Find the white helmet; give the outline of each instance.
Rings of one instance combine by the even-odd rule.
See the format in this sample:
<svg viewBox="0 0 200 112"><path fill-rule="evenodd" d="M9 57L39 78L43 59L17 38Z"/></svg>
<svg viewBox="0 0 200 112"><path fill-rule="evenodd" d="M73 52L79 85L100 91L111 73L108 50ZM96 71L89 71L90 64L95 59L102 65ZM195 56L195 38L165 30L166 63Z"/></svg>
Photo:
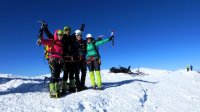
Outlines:
<svg viewBox="0 0 200 112"><path fill-rule="evenodd" d="M76 30L75 33L75 35L82 35L82 32L80 30Z"/></svg>
<svg viewBox="0 0 200 112"><path fill-rule="evenodd" d="M92 38L92 34L88 34L87 33L86 38Z"/></svg>

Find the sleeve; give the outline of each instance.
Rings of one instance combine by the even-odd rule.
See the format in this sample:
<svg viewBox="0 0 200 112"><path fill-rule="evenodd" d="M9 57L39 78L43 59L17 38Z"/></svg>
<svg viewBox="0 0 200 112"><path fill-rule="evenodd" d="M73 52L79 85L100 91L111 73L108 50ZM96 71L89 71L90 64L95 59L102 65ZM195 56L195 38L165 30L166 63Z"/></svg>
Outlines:
<svg viewBox="0 0 200 112"><path fill-rule="evenodd" d="M52 41L51 40L47 40L42 38L41 40L41 44L44 45L51 45Z"/></svg>
<svg viewBox="0 0 200 112"><path fill-rule="evenodd" d="M80 31L84 31L85 25L86 24L81 24L79 31L80 29Z"/></svg>
<svg viewBox="0 0 200 112"><path fill-rule="evenodd" d="M97 41L95 42L95 46L99 46L109 41L109 39L102 39L104 40Z"/></svg>
<svg viewBox="0 0 200 112"><path fill-rule="evenodd" d="M43 35L43 29L41 29L39 30L38 39L41 39Z"/></svg>
<svg viewBox="0 0 200 112"><path fill-rule="evenodd" d="M54 37L51 32L50 32L48 28L44 28L44 32L49 39L53 39Z"/></svg>

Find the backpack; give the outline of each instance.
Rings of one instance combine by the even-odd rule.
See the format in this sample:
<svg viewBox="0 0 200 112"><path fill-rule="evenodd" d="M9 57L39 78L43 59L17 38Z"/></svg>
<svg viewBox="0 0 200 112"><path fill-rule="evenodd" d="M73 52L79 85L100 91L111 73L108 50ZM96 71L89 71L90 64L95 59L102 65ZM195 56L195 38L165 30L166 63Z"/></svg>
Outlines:
<svg viewBox="0 0 200 112"><path fill-rule="evenodd" d="M49 61L50 51L52 50L55 43L54 39L51 45L45 45L44 48L44 58Z"/></svg>

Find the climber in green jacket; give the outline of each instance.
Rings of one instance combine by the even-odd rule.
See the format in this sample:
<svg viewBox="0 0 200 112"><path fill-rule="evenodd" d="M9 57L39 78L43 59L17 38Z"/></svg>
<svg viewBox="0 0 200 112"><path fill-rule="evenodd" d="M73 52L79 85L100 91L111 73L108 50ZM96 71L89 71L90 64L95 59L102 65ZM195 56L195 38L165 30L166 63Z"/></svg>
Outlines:
<svg viewBox="0 0 200 112"><path fill-rule="evenodd" d="M97 89L101 90L102 88L102 84L100 70L100 57L97 46L101 45L105 43L114 39L114 36L111 36L111 37L107 39L103 39L98 41L99 40L94 40L94 39L91 34L87 34L86 37L87 43L86 41L87 45L87 50L86 48L87 52L86 57L87 65L89 69L90 73L90 77L91 83L93 89ZM95 80L94 69L96 73L97 83L97 87L95 81Z"/></svg>

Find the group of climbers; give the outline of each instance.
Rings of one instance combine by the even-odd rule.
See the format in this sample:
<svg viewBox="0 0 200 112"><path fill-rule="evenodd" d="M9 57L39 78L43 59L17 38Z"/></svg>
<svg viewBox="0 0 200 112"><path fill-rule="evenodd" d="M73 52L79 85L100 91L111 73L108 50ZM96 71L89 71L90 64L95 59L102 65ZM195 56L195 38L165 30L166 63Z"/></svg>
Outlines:
<svg viewBox="0 0 200 112"><path fill-rule="evenodd" d="M84 29L84 24L81 25L80 29L75 31L75 33L71 34L71 28L67 26L65 26L63 30L57 29L54 34L53 36L48 29L47 24L42 24L40 31L40 35L37 41L39 45L41 44L45 46L48 46L48 50L46 50L48 57L47 55L50 70L51 72L51 76L49 85L50 91L50 97L58 97L65 94L67 92L72 92L81 91L87 89L85 85L86 74L88 65L91 83L93 89L102 89L102 84L100 70L100 56L97 50L97 46L101 45L105 43L114 39L114 38L113 34L110 38L106 39L99 40L95 40L91 33L86 35L86 39L85 41L82 37L82 33ZM61 81L59 80L61 71L63 71L63 77ZM44 39L43 37L43 33L45 33L48 38L49 39ZM95 71L97 79L97 84L96 86L94 71ZM81 73L81 77L79 77L80 71ZM61 86L59 86L59 83L61 83Z"/></svg>

